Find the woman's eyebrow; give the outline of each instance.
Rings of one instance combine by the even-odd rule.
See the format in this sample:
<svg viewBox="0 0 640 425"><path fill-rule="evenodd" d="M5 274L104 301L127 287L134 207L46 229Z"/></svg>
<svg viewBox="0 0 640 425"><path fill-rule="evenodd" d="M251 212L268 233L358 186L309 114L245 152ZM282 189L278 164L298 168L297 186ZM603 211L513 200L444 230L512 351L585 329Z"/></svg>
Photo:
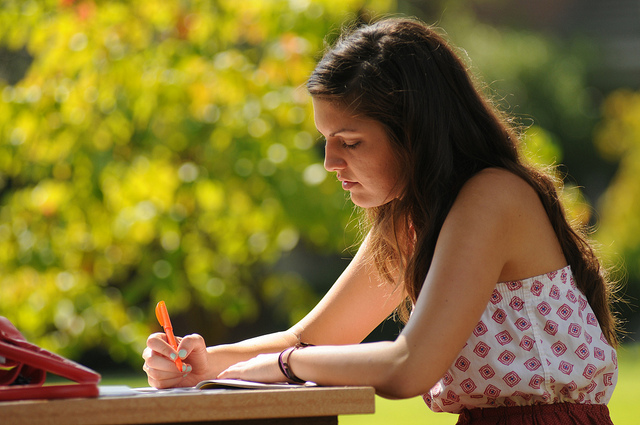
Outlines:
<svg viewBox="0 0 640 425"><path fill-rule="evenodd" d="M352 133L358 133L359 131L355 129L345 128L338 130L330 134L329 136L332 137L336 136L337 134L349 132Z"/></svg>

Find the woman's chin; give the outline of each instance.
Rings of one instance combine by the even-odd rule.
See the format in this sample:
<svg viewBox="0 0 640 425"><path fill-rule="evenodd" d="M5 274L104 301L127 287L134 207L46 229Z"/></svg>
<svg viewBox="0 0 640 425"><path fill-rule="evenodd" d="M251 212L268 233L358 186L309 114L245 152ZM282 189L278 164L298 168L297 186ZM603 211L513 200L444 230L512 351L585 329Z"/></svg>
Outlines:
<svg viewBox="0 0 640 425"><path fill-rule="evenodd" d="M355 195L354 196L353 191L350 196L352 203L361 208L367 209L381 206L389 202L388 200L382 201L378 200L374 200L366 197Z"/></svg>

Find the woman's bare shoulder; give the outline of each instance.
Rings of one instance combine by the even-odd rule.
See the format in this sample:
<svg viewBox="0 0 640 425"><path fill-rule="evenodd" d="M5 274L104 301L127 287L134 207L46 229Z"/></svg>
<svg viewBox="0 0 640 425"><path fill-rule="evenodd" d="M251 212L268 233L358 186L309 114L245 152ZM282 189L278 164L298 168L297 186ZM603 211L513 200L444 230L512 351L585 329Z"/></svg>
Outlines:
<svg viewBox="0 0 640 425"><path fill-rule="evenodd" d="M566 261L554 230L539 195L533 187L522 178L506 170L493 168L484 170L472 177L462 189L457 200L463 208L457 210L461 217L459 223L472 222L472 217L476 217L474 224L482 223L487 230L500 235L500 246L506 248L505 263L500 276L501 281L518 279L539 274L566 266Z"/></svg>
<svg viewBox="0 0 640 425"><path fill-rule="evenodd" d="M462 188L459 197L465 199L474 200L483 204L490 203L497 207L514 206L521 205L524 207L530 206L534 203L540 203L539 198L533 187L522 178L511 172L505 169L495 168L488 168L479 172L468 180Z"/></svg>
<svg viewBox="0 0 640 425"><path fill-rule="evenodd" d="M506 189L519 190L533 190L529 184L521 177L508 170L500 168L487 168L482 170L469 179L466 185L471 185L479 187L485 187L489 189L498 189L502 190Z"/></svg>

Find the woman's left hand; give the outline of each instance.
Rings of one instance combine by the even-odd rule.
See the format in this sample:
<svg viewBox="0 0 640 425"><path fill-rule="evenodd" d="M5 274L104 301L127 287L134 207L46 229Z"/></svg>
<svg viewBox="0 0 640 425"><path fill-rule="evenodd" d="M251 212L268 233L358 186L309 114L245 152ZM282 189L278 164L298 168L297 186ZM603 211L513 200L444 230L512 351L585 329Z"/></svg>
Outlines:
<svg viewBox="0 0 640 425"><path fill-rule="evenodd" d="M240 362L229 367L218 375L217 379L240 379L250 381L266 383L284 382L288 381L281 371L278 364L279 360L279 353L271 353L269 354L262 354L244 362Z"/></svg>

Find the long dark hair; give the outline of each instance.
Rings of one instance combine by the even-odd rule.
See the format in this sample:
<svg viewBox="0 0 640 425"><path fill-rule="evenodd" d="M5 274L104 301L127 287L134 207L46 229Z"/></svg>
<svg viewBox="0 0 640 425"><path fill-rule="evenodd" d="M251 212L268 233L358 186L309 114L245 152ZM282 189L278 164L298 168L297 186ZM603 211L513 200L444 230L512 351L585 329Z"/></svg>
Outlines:
<svg viewBox="0 0 640 425"><path fill-rule="evenodd" d="M391 18L345 32L325 54L308 80L307 87L312 96L337 102L384 125L398 160L402 164L404 193L396 199L384 205L367 210L370 226L370 254L382 275L393 282L398 273L409 301L415 303L431 264L437 239L445 219L462 186L475 174L489 166L508 170L527 181L538 193L576 279L576 283L590 303L610 344L617 345L617 321L611 310L612 287L582 230L568 223L556 189L557 183L551 175L528 164L521 158L518 147L518 134L506 115L501 114L475 86L465 65L444 40L433 28L413 19ZM400 308L401 317L407 318L407 304Z"/></svg>

